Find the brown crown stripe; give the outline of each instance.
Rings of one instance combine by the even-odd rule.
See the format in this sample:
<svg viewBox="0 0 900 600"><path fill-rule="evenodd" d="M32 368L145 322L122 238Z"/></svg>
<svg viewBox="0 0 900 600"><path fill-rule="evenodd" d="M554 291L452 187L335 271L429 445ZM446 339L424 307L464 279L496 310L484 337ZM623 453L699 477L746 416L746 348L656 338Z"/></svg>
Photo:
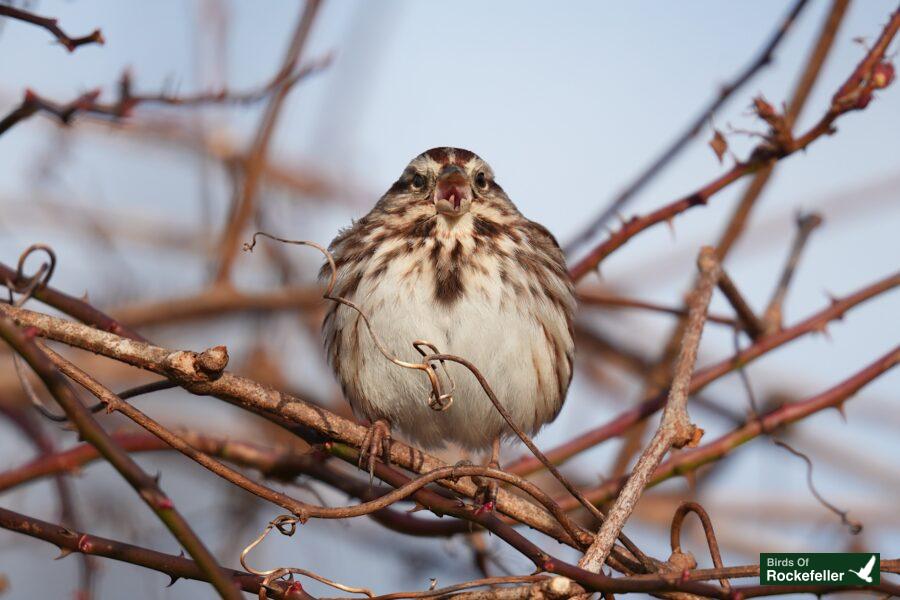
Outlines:
<svg viewBox="0 0 900 600"><path fill-rule="evenodd" d="M427 150L424 154L436 162L441 165L454 164L458 166L463 166L477 156L474 153L466 149L447 147L438 147Z"/></svg>

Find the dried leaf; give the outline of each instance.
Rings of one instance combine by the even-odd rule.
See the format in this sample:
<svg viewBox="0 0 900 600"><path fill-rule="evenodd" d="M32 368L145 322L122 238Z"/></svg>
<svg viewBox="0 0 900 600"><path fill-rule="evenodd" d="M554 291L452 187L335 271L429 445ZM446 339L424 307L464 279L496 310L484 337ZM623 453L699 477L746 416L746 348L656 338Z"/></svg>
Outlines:
<svg viewBox="0 0 900 600"><path fill-rule="evenodd" d="M714 134L712 138L709 142L709 145L716 155L721 164L725 153L728 149L728 144L723 134L718 129L714 129Z"/></svg>

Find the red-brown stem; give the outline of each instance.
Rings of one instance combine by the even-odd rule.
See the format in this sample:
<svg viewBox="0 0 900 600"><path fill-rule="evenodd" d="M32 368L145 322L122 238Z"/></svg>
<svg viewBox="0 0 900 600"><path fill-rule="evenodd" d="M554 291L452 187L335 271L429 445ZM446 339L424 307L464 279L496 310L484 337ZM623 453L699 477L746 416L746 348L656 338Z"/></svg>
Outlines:
<svg viewBox="0 0 900 600"><path fill-rule="evenodd" d="M53 18L36 15L27 11L10 6L0 5L0 16L7 17L36 25L45 29L57 38L57 39L70 53L78 47L82 45L94 43L103 45L105 41L99 28L89 34L84 36L73 38L66 34L58 25L57 19Z"/></svg>
<svg viewBox="0 0 900 600"><path fill-rule="evenodd" d="M794 3L791 9L752 63L729 84L722 86L716 97L688 126L672 144L663 151L660 156L614 199L605 210L568 244L566 248L567 253L588 240L648 182L654 178L701 130L732 95L746 83L761 69L770 63L775 51L806 5L806 0L801 0Z"/></svg>
<svg viewBox="0 0 900 600"><path fill-rule="evenodd" d="M97 309L87 302L46 285L40 285L32 292L32 297L82 322L102 330L135 340L145 342L148 341L138 333ZM14 291L28 285L28 280L17 279L17 271L0 262L0 285L6 286L7 282L11 282Z"/></svg>
<svg viewBox="0 0 900 600"><path fill-rule="evenodd" d="M283 105L291 89L289 85L282 85L276 89L270 98L259 126L254 142L247 155L239 189L237 193L235 209L229 219L219 247L220 260L215 279L217 283L223 283L229 280L233 264L240 245L238 241L254 212L256 205L257 190L267 158L269 142L275 129ZM282 72L292 72L300 59L322 0L305 0L305 4L282 65Z"/></svg>
<svg viewBox="0 0 900 600"><path fill-rule="evenodd" d="M241 596L230 580L223 575L215 559L150 475L145 472L123 451L118 447L92 416L90 412L76 397L64 378L29 336L16 326L5 314L0 319L0 335L34 370L84 439L93 445L128 482L198 564L222 598L230 600L240 600Z"/></svg>
<svg viewBox="0 0 900 600"><path fill-rule="evenodd" d="M173 582L181 578L203 581L210 581L204 570L200 568L196 562L184 557L166 554L134 545L68 529L58 524L50 523L0 507L0 528L15 532L48 542L56 546L66 553L73 552L108 558L136 565L164 573L170 576ZM258 593L262 581L262 577L243 572L220 568L219 573L246 592ZM285 586L278 582L274 582L275 597L287 600L309 600L310 596L303 594L284 595Z"/></svg>
<svg viewBox="0 0 900 600"><path fill-rule="evenodd" d="M591 306L617 308L630 308L641 309L683 317L687 315L687 309L663 305L642 300L611 295L599 290L582 288L576 293L580 307ZM735 319L721 315L709 314L707 321L734 327L736 323Z"/></svg>
<svg viewBox="0 0 900 600"><path fill-rule="evenodd" d="M838 407L863 387L898 364L900 360L900 347L896 347L868 366L844 381L821 393L800 402L786 404L700 447L684 451L664 462L653 473L649 485L653 486L673 477L691 472L704 465L721 459L739 446L759 436L800 420L825 409ZM606 483L585 493L592 502L603 503L614 497L627 479L623 477ZM575 509L580 505L565 498L560 500L560 505L567 509Z"/></svg>
<svg viewBox="0 0 900 600"><path fill-rule="evenodd" d="M830 321L842 318L849 309L900 285L900 271L874 283L844 298L832 300L829 306L793 326L763 337L736 355L697 371L691 381L691 393L695 393L726 374L805 334L824 330ZM660 394L623 413L618 417L594 429L590 430L559 446L546 452L548 458L558 464L585 450L623 433L632 426L659 410L665 401L665 394ZM508 471L523 475L535 472L541 468L541 463L532 457L525 457L507 466Z"/></svg>
<svg viewBox="0 0 900 600"><path fill-rule="evenodd" d="M766 168L778 161L804 149L820 137L834 132L833 123L843 114L864 108L872 96L872 92L879 87L872 76L874 69L884 58L888 47L900 27L900 9L897 9L891 16L876 42L833 98L831 105L821 119L802 135L775 145L765 143L757 147L747 161L737 163L728 171L692 193L641 217L633 217L608 238L597 246L585 257L570 268L570 276L577 281L596 268L600 262L640 232L654 225L669 220L695 206L706 204L711 197L735 181L762 168Z"/></svg>

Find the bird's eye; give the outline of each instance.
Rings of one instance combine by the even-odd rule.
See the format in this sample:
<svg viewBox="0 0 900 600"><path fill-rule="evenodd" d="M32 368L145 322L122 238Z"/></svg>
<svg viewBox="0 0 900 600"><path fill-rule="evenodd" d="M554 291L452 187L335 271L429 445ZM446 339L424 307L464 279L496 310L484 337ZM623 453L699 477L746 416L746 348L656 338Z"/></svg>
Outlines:
<svg viewBox="0 0 900 600"><path fill-rule="evenodd" d="M483 189L487 189L488 185L486 172L480 171L476 174L475 181L477 186Z"/></svg>
<svg viewBox="0 0 900 600"><path fill-rule="evenodd" d="M424 176L420 173L416 173L413 177L411 181L412 187L415 190L420 190L424 188L426 181Z"/></svg>

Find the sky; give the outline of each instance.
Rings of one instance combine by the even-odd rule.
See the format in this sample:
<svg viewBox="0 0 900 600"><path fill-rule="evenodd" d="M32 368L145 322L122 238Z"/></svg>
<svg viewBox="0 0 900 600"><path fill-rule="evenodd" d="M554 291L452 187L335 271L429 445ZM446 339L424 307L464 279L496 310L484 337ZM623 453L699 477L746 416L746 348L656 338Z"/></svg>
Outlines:
<svg viewBox="0 0 900 600"><path fill-rule="evenodd" d="M327 243L341 226L365 213L414 156L432 146L471 148L491 164L505 190L525 215L545 225L565 243L671 141L724 84L750 62L786 11L786 2L568 2L424 2L325 1L305 55L309 60L331 55L331 65L291 91L272 144L272 156L299 169L318 168L345 190L347 201L300 213L282 198L278 233ZM0 259L9 264L37 236L58 248L62 259L54 284L75 293L100 289L101 301L157 297L200 289L207 276L206 265L172 250L110 258L65 230L38 221L12 226L3 211L48 199L152 218L175 228L202 224L201 195L208 192L213 217L221 219L227 205L227 180L219 173L204 187L197 158L162 147L140 147L122 136L86 129L64 137L47 120L35 118L0 136ZM824 307L828 293L844 295L897 269L900 252L900 89L883 90L866 110L840 118L838 132L781 163L726 266L754 307L764 307L790 244L796 211L819 211L826 221L806 252L785 309L789 323ZM198 22L209 23L209 2L44 1L34 9L54 16L73 35L101 27L108 43L67 53L38 28L7 21L0 31L0 112L12 109L26 87L61 101L98 86L111 93L122 69L130 69L140 90L176 89L185 94L225 84L236 91L265 83L275 71L300 11L298 2L225 1L227 42L224 56L207 37L197 36ZM405 560L378 556L384 536L370 521L317 524L293 539L275 541L259 560L286 556L331 577L353 564L354 581L382 592L426 587L432 572L418 568L445 552L456 558L440 576L442 585L474 576L461 542L439 543L388 536ZM867 387L847 407L847 423L831 410L799 426L812 448L825 448L884 469L878 485L824 464L815 473L820 490L838 506L883 506L900 493L900 473L887 457L898 453L900 373L893 371ZM840 381L893 347L900 336L900 294L893 292L856 309L824 335L806 338L748 368L758 395L779 391L808 396ZM699 246L714 241L743 187L737 184L697 209L632 241L602 265L602 281L623 294L673 304L686 292ZM771 550L824 550L847 543L847 533L808 494L803 463L761 440L740 452L707 491L710 501L780 497L823 515L808 532L757 532L752 507L737 534ZM813 0L766 69L733 97L712 124L723 131L760 129L748 108L759 93L778 107L785 101L830 3ZM895 7L894 1L853 2L797 128L802 131L816 121ZM626 216L644 213L695 189L725 170L707 146L708 128L625 209ZM545 448L610 417L635 400L640 389L632 383L624 397L599 397L584 375L577 373L565 411L537 440ZM615 311L595 318L606 333L630 347L655 353L671 329L668 318ZM75 562L22 564L16 557L21 546L49 558L53 549L0 533L0 572L12 572L13 583L47 572L53 593L65 593ZM203 589L187 582L162 590L162 577L112 563L103 569L105 598L126 581L141 587L146 598L187 598ZM204 125L238 144L249 143L259 118L259 108L211 108L201 113ZM171 486L183 491L195 477L209 484L210 492L178 498L200 519L214 498L215 483L189 466L174 473ZM0 497L0 503L50 517L53 513L44 484ZM581 455L567 468L586 477L600 477L617 448L610 445ZM191 344L221 341L238 346L253 325L235 323L192 333ZM900 528L896 522L865 534L871 550L896 555L900 549ZM701 367L731 353L730 332L711 329L701 346ZM747 404L740 383L733 376L713 385L709 393L740 412ZM87 498L122 485L96 467L88 470L80 487ZM151 521L142 521L138 537L164 550L174 545ZM35 178L41 157L56 151L66 160L49 181ZM241 285L265 285L246 256L237 265ZM729 133L730 150L744 158L756 140L748 135ZM216 422L238 417L210 400L185 409L211 411ZM297 365L290 376L323 387L321 370ZM666 542L636 523L635 537L662 554ZM727 427L711 418L700 424L712 437ZM528 571L520 557L502 552L510 567ZM734 551L725 558L751 563L755 556ZM172 394L159 402L170 409L185 400ZM171 465L175 459L148 457L146 465ZM726 314L729 306L717 295L711 309ZM130 267L109 275L117 260ZM179 332L168 332L165 339L176 345ZM276 514L263 509L259 525Z"/></svg>

